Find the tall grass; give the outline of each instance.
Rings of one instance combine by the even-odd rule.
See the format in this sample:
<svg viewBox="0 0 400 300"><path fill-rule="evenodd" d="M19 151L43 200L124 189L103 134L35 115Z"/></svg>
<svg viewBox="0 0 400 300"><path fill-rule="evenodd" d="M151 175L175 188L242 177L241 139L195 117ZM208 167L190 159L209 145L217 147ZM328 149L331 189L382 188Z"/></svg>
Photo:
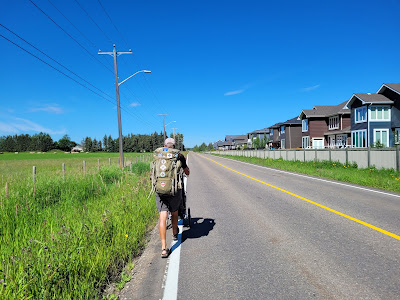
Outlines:
<svg viewBox="0 0 400 300"><path fill-rule="evenodd" d="M225 155L218 155L224 157L252 163L279 169L317 176L362 185L396 192L400 192L400 172L390 169L377 169L374 167L363 169L358 168L357 164L343 164L339 162L325 161L310 161L306 162L296 161L289 161L281 159L275 159L267 158L267 159L252 157L235 156Z"/></svg>
<svg viewBox="0 0 400 300"><path fill-rule="evenodd" d="M102 167L99 172L91 172L85 176L81 173L67 175L64 180L61 176L38 176L35 193L32 181L28 178L11 181L8 199L3 189L0 194L1 200L0 219L0 299L100 299L101 292L109 280L118 277L122 266L134 256L144 245L144 236L150 226L154 226L156 218L156 209L154 200L147 197L150 190L148 163L136 163L132 173L128 171L122 171L116 166Z"/></svg>

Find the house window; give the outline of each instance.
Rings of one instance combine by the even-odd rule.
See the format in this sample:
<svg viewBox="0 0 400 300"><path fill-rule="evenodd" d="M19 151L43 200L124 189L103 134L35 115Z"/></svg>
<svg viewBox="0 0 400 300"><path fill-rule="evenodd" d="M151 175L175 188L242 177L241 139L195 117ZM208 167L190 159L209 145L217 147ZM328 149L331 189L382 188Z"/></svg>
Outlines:
<svg viewBox="0 0 400 300"><path fill-rule="evenodd" d="M389 143L389 129L374 129L374 145L376 146L377 143L379 143L383 145L384 147L388 147Z"/></svg>
<svg viewBox="0 0 400 300"><path fill-rule="evenodd" d="M329 146L332 148L336 146L336 142L334 134L333 136L329 136L328 138Z"/></svg>
<svg viewBox="0 0 400 300"><path fill-rule="evenodd" d="M280 131L281 133L285 133L285 126L281 126L280 129Z"/></svg>
<svg viewBox="0 0 400 300"><path fill-rule="evenodd" d="M388 106L372 106L370 109L370 120L373 121L390 121L390 107Z"/></svg>
<svg viewBox="0 0 400 300"><path fill-rule="evenodd" d="M345 147L347 143L347 135L338 135L336 139L336 146L340 148L343 147Z"/></svg>
<svg viewBox="0 0 400 300"><path fill-rule="evenodd" d="M355 123L359 123L366 122L366 113L367 111L365 106L361 106L363 107L356 108L355 111Z"/></svg>
<svg viewBox="0 0 400 300"><path fill-rule="evenodd" d="M394 135L394 141L396 145L400 144L400 128L395 128Z"/></svg>
<svg viewBox="0 0 400 300"><path fill-rule="evenodd" d="M365 130L359 130L355 131L352 131L351 134L352 143L352 147L359 148L366 147L366 135L367 131Z"/></svg>
<svg viewBox="0 0 400 300"><path fill-rule="evenodd" d="M270 136L273 136L273 129L270 129Z"/></svg>
<svg viewBox="0 0 400 300"><path fill-rule="evenodd" d="M308 130L308 119L304 119L303 121L302 119L302 132L307 132Z"/></svg>
<svg viewBox="0 0 400 300"><path fill-rule="evenodd" d="M302 148L305 149L309 148L310 144L310 140L309 136L304 136L306 137L302 137Z"/></svg>
<svg viewBox="0 0 400 300"><path fill-rule="evenodd" d="M337 116L333 116L335 117L330 117L329 120L329 130L338 129L339 127L339 117Z"/></svg>
<svg viewBox="0 0 400 300"><path fill-rule="evenodd" d="M281 149L285 149L285 139L282 139L281 142Z"/></svg>

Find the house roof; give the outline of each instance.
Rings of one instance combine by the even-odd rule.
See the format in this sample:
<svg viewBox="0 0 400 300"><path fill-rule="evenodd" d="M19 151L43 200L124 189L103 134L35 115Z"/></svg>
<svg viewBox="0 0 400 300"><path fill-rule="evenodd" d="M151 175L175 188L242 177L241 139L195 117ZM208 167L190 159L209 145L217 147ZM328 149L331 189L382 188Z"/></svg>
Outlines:
<svg viewBox="0 0 400 300"><path fill-rule="evenodd" d="M298 118L297 116L284 122L283 124L288 125L296 124L300 124L303 122L299 119Z"/></svg>
<svg viewBox="0 0 400 300"><path fill-rule="evenodd" d="M320 117L326 117L335 115L340 114L350 114L350 110L349 109L345 107L348 102L348 100L337 105L321 106L314 106L313 109L308 109L302 110L302 111L299 116L300 120L304 114L307 118Z"/></svg>
<svg viewBox="0 0 400 300"><path fill-rule="evenodd" d="M380 88L377 93L379 93L385 88L390 88L388 89L392 90L397 93L400 94L400 83L384 83Z"/></svg>
<svg viewBox="0 0 400 300"><path fill-rule="evenodd" d="M278 122L280 123L277 123L267 128L278 128L284 124L283 122Z"/></svg>
<svg viewBox="0 0 400 300"><path fill-rule="evenodd" d="M254 134L261 133L268 133L269 131L269 127L267 127L262 129L251 131L253 132L249 132L249 134L251 134L256 133Z"/></svg>
<svg viewBox="0 0 400 300"><path fill-rule="evenodd" d="M331 130L327 132L324 133L324 136L326 136L334 134L344 134L351 133L351 126L349 126L341 130Z"/></svg>
<svg viewBox="0 0 400 300"><path fill-rule="evenodd" d="M394 102L388 98L383 95L374 93L356 93L352 95L352 96L348 101L346 105L346 107L347 107L351 106L353 102L357 99L361 101L363 105L364 104L393 104Z"/></svg>
<svg viewBox="0 0 400 300"><path fill-rule="evenodd" d="M246 142L247 144L248 137L247 139L247 135L239 135L232 139L232 141L237 142Z"/></svg>
<svg viewBox="0 0 400 300"><path fill-rule="evenodd" d="M231 141L236 138L242 135L226 135L225 137L225 141Z"/></svg>

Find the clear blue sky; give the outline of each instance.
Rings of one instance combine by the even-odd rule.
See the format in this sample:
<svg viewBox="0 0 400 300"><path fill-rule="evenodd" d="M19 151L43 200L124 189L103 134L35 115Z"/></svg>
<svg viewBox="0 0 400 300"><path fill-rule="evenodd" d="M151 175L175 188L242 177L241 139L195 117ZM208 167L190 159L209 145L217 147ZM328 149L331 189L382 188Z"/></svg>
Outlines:
<svg viewBox="0 0 400 300"><path fill-rule="evenodd" d="M100 48L104 52L112 51L113 42L119 51L133 50L133 55L121 55L118 61L120 82L140 69L152 70L151 74L139 74L120 86L121 93L123 134L162 132L162 118L156 114L167 113L166 122L177 121L167 126L167 132L172 132L172 126L184 134L186 146L192 147L203 142L209 143L233 134L245 134L297 116L304 109L309 109L316 105L335 105L349 99L353 93L376 92L383 83L400 82L400 29L400 0L326 1L316 0L264 1L127 1L99 0L113 21L112 24L97 0L77 0L90 17L79 6L75 0L31 0L95 57L91 56L33 5L29 0L7 1L1 0L0 23L10 29L60 63L112 97L109 102L79 85L4 39L0 36L0 135L47 132L56 140L67 134L78 143L86 136L100 139L106 134L118 137L117 117L112 56L96 54ZM0 27L1 34L92 89L89 85L10 33L4 27Z"/></svg>

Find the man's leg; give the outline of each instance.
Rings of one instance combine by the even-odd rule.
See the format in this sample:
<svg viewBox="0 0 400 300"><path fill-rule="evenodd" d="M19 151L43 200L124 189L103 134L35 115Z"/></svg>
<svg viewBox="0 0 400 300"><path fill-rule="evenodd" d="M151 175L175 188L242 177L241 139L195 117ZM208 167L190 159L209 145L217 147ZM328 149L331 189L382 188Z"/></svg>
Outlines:
<svg viewBox="0 0 400 300"><path fill-rule="evenodd" d="M171 213L171 219L173 235L179 234L178 233L178 211L176 211Z"/></svg>
<svg viewBox="0 0 400 300"><path fill-rule="evenodd" d="M166 237L166 223L168 212L166 211L161 211L159 214L159 229L160 237L161 241L162 249L166 249L167 248Z"/></svg>

